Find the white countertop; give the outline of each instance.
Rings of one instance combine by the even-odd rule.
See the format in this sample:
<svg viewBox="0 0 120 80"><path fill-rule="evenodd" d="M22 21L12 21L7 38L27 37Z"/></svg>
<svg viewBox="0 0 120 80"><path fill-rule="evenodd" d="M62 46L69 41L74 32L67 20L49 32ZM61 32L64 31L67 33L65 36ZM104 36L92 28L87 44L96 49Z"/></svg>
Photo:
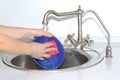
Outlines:
<svg viewBox="0 0 120 80"><path fill-rule="evenodd" d="M120 78L120 68L119 70L120 66L120 43L113 43L111 44L112 48L113 57L111 58L104 58L104 60L100 63L94 66L84 69L80 70L79 68L79 70L62 72L63 71L59 72L43 72L35 70L34 71L32 70L26 71L14 69L5 65L2 61L2 58L1 58L3 54L0 54L0 80L119 80ZM93 48L100 52L100 53L104 53L105 51L106 44L102 43L98 43L94 45Z"/></svg>

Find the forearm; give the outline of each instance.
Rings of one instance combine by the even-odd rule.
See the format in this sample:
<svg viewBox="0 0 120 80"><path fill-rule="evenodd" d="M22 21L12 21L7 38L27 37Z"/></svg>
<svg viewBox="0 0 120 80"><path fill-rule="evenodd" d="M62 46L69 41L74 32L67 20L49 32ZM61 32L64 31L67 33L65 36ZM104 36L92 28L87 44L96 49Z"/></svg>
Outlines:
<svg viewBox="0 0 120 80"><path fill-rule="evenodd" d="M14 54L24 55L28 55L32 52L30 50L31 48L30 43L26 43L15 39L3 34L0 34L0 51L1 51Z"/></svg>
<svg viewBox="0 0 120 80"><path fill-rule="evenodd" d="M37 33L40 31L38 29L24 28L16 27L12 27L8 26L0 25L0 33L2 33L14 38L19 39L23 38L28 39L26 38L30 39L34 37L32 36L36 35L34 34Z"/></svg>

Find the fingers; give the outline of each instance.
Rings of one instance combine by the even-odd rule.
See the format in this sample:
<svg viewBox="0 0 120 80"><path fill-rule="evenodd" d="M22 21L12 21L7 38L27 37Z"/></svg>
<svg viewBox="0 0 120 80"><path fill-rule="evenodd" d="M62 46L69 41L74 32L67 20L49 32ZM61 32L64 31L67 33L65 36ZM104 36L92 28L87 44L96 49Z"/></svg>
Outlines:
<svg viewBox="0 0 120 80"><path fill-rule="evenodd" d="M46 35L44 36L51 37L53 36L52 33L48 32L44 34Z"/></svg>
<svg viewBox="0 0 120 80"><path fill-rule="evenodd" d="M58 50L57 49L51 46L55 45L52 43L39 44L37 43L30 43L32 44L31 47L31 51L30 55L35 58L42 60L45 60L43 59L48 58L52 56L46 53L48 53L54 51Z"/></svg>
<svg viewBox="0 0 120 80"><path fill-rule="evenodd" d="M52 43L46 43L44 44L45 48L45 52L50 52L58 50L56 49L58 48L53 47L51 47L55 45Z"/></svg>
<svg viewBox="0 0 120 80"><path fill-rule="evenodd" d="M52 33L48 32L47 32L43 29L32 29L31 34L34 36L43 36L52 37L53 36Z"/></svg>
<svg viewBox="0 0 120 80"><path fill-rule="evenodd" d="M47 54L43 54L41 58L40 56L38 59L43 60L46 58L50 58L51 56Z"/></svg>
<svg viewBox="0 0 120 80"><path fill-rule="evenodd" d="M43 35L48 37L52 37L53 36L52 33L48 32L47 32L43 29L41 29L41 37Z"/></svg>
<svg viewBox="0 0 120 80"><path fill-rule="evenodd" d="M43 54L42 57L46 58L50 58L51 56L47 54Z"/></svg>
<svg viewBox="0 0 120 80"><path fill-rule="evenodd" d="M42 45L46 46L45 47L45 48L49 48L55 44L51 43L46 43Z"/></svg>
<svg viewBox="0 0 120 80"><path fill-rule="evenodd" d="M38 59L43 60L47 58L50 58L51 56L51 55L47 53L50 52L57 50L55 49L57 48L48 48L46 49L45 49L43 53L40 53L40 57L38 57Z"/></svg>
<svg viewBox="0 0 120 80"><path fill-rule="evenodd" d="M37 59L44 60L44 59L45 58L41 57Z"/></svg>
<svg viewBox="0 0 120 80"><path fill-rule="evenodd" d="M48 52L56 51L58 49L54 48L49 48L45 49L46 54Z"/></svg>

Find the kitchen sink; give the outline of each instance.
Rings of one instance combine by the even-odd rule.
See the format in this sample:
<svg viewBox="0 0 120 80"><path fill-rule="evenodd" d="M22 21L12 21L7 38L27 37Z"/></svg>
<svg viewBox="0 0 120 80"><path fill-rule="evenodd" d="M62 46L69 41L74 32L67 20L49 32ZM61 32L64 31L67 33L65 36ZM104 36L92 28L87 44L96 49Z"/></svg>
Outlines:
<svg viewBox="0 0 120 80"><path fill-rule="evenodd" d="M62 65L57 69L54 69L58 71L65 70L69 70L82 69L90 67L99 63L103 60L103 56L101 54L94 50L90 48L85 48L84 50L80 50L72 48L69 48L65 49L65 59ZM41 67L37 65L34 61L32 57L25 55L14 55L8 54L10 55L6 54L8 55L4 55L2 59L3 63L10 67L17 69L26 70L36 70L47 71ZM48 71L55 71L53 70L47 70Z"/></svg>

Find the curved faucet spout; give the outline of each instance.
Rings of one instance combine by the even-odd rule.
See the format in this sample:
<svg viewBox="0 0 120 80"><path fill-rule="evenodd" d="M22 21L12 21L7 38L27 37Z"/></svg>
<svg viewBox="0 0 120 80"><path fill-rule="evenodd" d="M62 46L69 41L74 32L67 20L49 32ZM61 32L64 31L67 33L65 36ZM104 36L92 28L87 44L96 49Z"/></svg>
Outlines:
<svg viewBox="0 0 120 80"><path fill-rule="evenodd" d="M47 26L48 22L48 18L50 14L53 14L58 17L63 16L74 15L78 12L76 11L78 10L69 12L59 13L53 10L50 10L46 12L43 18L42 24Z"/></svg>

